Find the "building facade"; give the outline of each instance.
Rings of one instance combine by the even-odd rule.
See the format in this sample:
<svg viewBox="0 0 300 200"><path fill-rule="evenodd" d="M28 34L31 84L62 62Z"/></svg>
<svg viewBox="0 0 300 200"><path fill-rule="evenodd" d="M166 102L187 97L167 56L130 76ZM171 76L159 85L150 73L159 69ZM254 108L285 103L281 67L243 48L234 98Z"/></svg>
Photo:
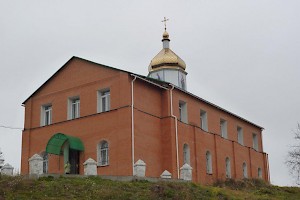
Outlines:
<svg viewBox="0 0 300 200"><path fill-rule="evenodd" d="M263 128L207 101L187 91L185 65L184 61L175 54L169 47L169 35L166 31L163 35L163 49L150 63L148 77L99 64L74 56L28 98L24 101L25 113L25 121L22 139L22 151L21 174L29 174L29 160L35 153L43 157L44 173L52 173L63 174L65 163L70 162L72 174L83 174L83 164L89 157L97 161L97 175L130 176L134 174L134 163L140 159L146 163L146 177L159 177L165 170L169 171L174 179L180 178L180 168L185 164L192 166L192 181L205 184L209 184L218 179L232 178L236 179L249 178L261 178L269 182L268 155L263 151L262 134Z"/></svg>

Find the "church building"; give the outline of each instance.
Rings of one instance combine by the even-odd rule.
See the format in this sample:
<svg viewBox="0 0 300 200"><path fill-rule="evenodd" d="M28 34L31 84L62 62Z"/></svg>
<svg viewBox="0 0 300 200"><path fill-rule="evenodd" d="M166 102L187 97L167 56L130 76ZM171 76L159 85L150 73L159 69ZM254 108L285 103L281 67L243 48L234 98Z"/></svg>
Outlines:
<svg viewBox="0 0 300 200"><path fill-rule="evenodd" d="M22 149L21 174L30 174L30 159L37 154L43 158L43 173L50 174L64 174L66 164L70 165L70 174L84 174L84 162L90 158L95 161L97 175L125 176L134 176L136 162L144 163L146 177L161 177L162 173L166 172L174 179L181 179L181 171L184 167L188 167L191 173L191 180L198 183L210 184L219 179L234 178L232 179L259 178L269 182L268 154L263 151L262 132L263 128L194 94L188 92L186 65L184 61L170 49L170 38L165 28L162 39L163 48L151 61L149 67L149 74L145 76L90 61L77 57L73 57L68 61L53 75L29 97L22 103L25 108L25 122L22 137Z"/></svg>

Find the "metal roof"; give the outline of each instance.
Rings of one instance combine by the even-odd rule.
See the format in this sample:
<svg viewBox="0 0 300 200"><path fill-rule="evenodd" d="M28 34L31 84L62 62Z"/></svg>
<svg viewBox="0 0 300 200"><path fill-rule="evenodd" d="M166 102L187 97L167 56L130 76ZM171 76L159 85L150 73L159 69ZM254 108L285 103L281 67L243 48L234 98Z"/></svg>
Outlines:
<svg viewBox="0 0 300 200"><path fill-rule="evenodd" d="M65 142L69 142L69 146L71 150L72 149L80 151L84 151L84 146L82 142L79 138L61 133L57 133L51 137L48 142L46 148L46 152L51 154L60 155L61 153L62 147Z"/></svg>
<svg viewBox="0 0 300 200"><path fill-rule="evenodd" d="M212 103L187 91L180 88L168 82L163 81L155 79L124 70L116 68L101 64L78 57L74 56L70 59L57 71L44 83L32 94L22 103L23 106L26 102L28 100L35 94L54 77L65 67L74 59L77 59L94 64L99 66L100 67L104 67L109 68L113 70L120 71L128 74L137 76L147 80L149 80L144 82L153 82L154 84L158 84L164 87L168 87L173 86L178 90L197 99L214 107L233 116L238 118L257 127L261 129L265 129L264 128L241 117L231 112Z"/></svg>

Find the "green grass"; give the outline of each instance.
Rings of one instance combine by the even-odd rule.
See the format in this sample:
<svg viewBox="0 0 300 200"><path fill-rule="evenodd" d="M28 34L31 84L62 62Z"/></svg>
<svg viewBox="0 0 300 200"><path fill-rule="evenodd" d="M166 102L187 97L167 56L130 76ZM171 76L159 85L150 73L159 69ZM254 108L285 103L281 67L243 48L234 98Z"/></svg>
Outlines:
<svg viewBox="0 0 300 200"><path fill-rule="evenodd" d="M24 199L53 199L57 200L64 199L125 199L179 199L202 199L215 199L219 200L226 199L293 199L300 199L300 188L294 187L281 187L269 185L259 180L249 180L237 181L231 180L223 181L218 181L212 186L205 186L197 184L184 182L159 182L137 181L125 182L106 180L97 177L75 178L65 178L67 177L54 178L50 176L37 179L26 179L21 176L14 177L0 176L0 200L5 199L16 199L20 200Z"/></svg>

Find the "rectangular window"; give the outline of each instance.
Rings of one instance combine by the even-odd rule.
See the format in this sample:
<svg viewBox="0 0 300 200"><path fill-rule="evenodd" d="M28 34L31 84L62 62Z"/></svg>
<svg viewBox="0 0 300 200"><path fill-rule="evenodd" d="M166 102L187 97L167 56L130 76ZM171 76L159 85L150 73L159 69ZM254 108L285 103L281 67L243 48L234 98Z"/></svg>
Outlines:
<svg viewBox="0 0 300 200"><path fill-rule="evenodd" d="M182 121L183 111L183 107L182 103L179 103L179 120Z"/></svg>
<svg viewBox="0 0 300 200"><path fill-rule="evenodd" d="M207 118L207 112L202 110L200 110L200 123L201 129L205 130L203 131L208 131Z"/></svg>
<svg viewBox="0 0 300 200"><path fill-rule="evenodd" d="M231 169L230 160L228 157L225 159L226 169L226 178L231 178Z"/></svg>
<svg viewBox="0 0 300 200"><path fill-rule="evenodd" d="M70 98L68 104L69 104L68 107L69 105L68 112L68 119L75 119L80 117L80 98L78 97L72 97L74 98Z"/></svg>
<svg viewBox="0 0 300 200"><path fill-rule="evenodd" d="M50 125L52 122L52 105L44 105L43 107L42 105L41 112L41 126Z"/></svg>
<svg viewBox="0 0 300 200"><path fill-rule="evenodd" d="M186 102L180 101L179 102L179 120L185 123L187 123L187 107Z"/></svg>
<svg viewBox="0 0 300 200"><path fill-rule="evenodd" d="M105 166L109 164L109 152L108 143L106 141L102 141L102 142L98 144L98 166Z"/></svg>
<svg viewBox="0 0 300 200"><path fill-rule="evenodd" d="M258 151L258 139L257 134L254 133L252 134L253 138L253 148Z"/></svg>
<svg viewBox="0 0 300 200"><path fill-rule="evenodd" d="M260 168L258 168L258 178L262 178L262 169Z"/></svg>
<svg viewBox="0 0 300 200"><path fill-rule="evenodd" d="M208 150L206 153L206 173L208 174L212 174L212 161L211 154Z"/></svg>
<svg viewBox="0 0 300 200"><path fill-rule="evenodd" d="M244 145L243 138L243 129L241 127L237 127L237 133L238 143L242 145Z"/></svg>
<svg viewBox="0 0 300 200"><path fill-rule="evenodd" d="M222 119L220 121L220 129L221 135L222 137L227 139L227 121Z"/></svg>
<svg viewBox="0 0 300 200"><path fill-rule="evenodd" d="M110 91L111 90L108 89L104 90L98 91L98 97L97 110L98 114L100 112L105 112L110 110Z"/></svg>
<svg viewBox="0 0 300 200"><path fill-rule="evenodd" d="M103 166L108 165L108 150L106 147L105 149L101 149L101 160L100 165Z"/></svg>

